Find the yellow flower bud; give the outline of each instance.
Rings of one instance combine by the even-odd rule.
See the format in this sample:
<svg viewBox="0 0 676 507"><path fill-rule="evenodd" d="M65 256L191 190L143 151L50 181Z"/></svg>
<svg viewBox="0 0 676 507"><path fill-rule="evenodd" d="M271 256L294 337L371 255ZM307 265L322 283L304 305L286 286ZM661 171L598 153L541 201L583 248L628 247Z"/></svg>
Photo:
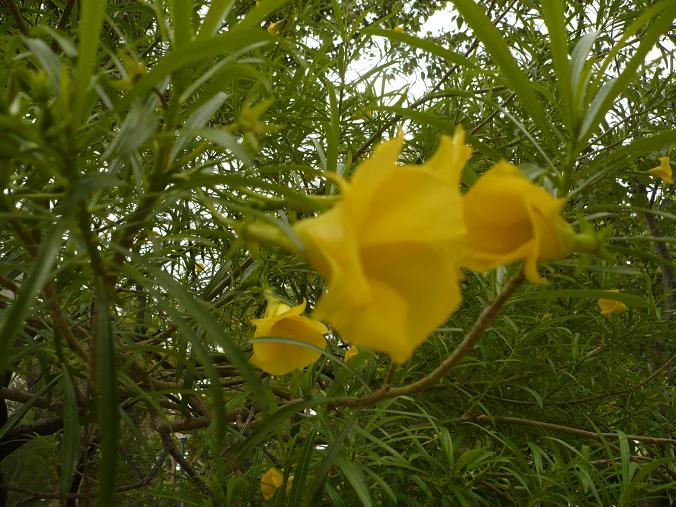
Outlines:
<svg viewBox="0 0 676 507"><path fill-rule="evenodd" d="M530 182L517 167L502 160L481 176L463 198L467 232L467 244L470 254L463 264L469 269L482 272L516 261L525 261L525 271L527 279L534 282L544 282L537 269L537 261L561 259L569 256L576 242L575 235L570 225L559 216L566 199L556 199L542 188Z"/></svg>
<svg viewBox="0 0 676 507"><path fill-rule="evenodd" d="M612 314L624 312L628 309L626 305L620 301L612 299L606 299L602 298L598 300L598 305L601 315L608 316ZM606 292L619 293L619 289L610 289Z"/></svg>
<svg viewBox="0 0 676 507"><path fill-rule="evenodd" d="M343 182L341 200L330 211L295 224L294 229L305 245L310 262L328 281L328 289L317 305L315 316L327 320L349 343L388 353L396 363L405 363L416 349L457 307L461 301L459 263L464 253L463 242L465 231L459 187L462 168L472 150L464 144L464 132L459 128L453 138L442 137L436 153L425 165L396 165L403 141L402 135L375 148L373 156L358 166L350 183Z"/></svg>
<svg viewBox="0 0 676 507"><path fill-rule="evenodd" d="M392 30L398 33L403 33L404 31L404 29L400 26L394 26L396 27Z"/></svg>
<svg viewBox="0 0 676 507"><path fill-rule="evenodd" d="M280 31L282 27L282 21L272 22L267 28L267 31L272 34L278 34Z"/></svg>
<svg viewBox="0 0 676 507"><path fill-rule="evenodd" d="M664 183L671 184L673 183L672 174L672 170L670 165L670 161L669 157L659 157L660 165L654 168L647 171L652 176L660 178Z"/></svg>
<svg viewBox="0 0 676 507"><path fill-rule="evenodd" d="M360 351L359 351L358 347L354 346L350 346L352 347L349 347L345 354L344 358L344 362L348 362L354 357L358 355Z"/></svg>
<svg viewBox="0 0 676 507"><path fill-rule="evenodd" d="M196 262L194 266L194 269L196 273L200 273L204 271L205 270L205 266L204 264L200 262Z"/></svg>
<svg viewBox="0 0 676 507"><path fill-rule="evenodd" d="M543 321L551 320L552 318L552 314L548 312L547 312L543 314L540 320Z"/></svg>
<svg viewBox="0 0 676 507"><path fill-rule="evenodd" d="M256 329L253 337L273 337L290 338L306 342L323 349L327 346L323 335L329 331L321 322L301 315L305 310L306 302L292 308L280 301L272 299L268 303L264 317L252 321ZM257 367L273 375L283 375L299 368L303 368L315 362L321 356L319 352L303 346L284 343L253 343L253 354L249 361Z"/></svg>

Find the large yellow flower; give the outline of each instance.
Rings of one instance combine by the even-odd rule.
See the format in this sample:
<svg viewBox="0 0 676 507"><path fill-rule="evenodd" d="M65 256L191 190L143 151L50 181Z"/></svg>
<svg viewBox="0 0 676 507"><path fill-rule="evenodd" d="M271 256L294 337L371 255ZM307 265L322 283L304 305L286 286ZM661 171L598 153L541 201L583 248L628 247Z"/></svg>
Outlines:
<svg viewBox="0 0 676 507"><path fill-rule="evenodd" d="M542 188L530 182L517 167L502 160L481 176L463 197L469 256L464 262L465 267L475 271L484 271L519 260L525 261L525 272L528 279L535 282L543 281L537 270L537 260L553 260L567 257L576 243L572 227L559 216L566 199L556 199Z"/></svg>
<svg viewBox="0 0 676 507"><path fill-rule="evenodd" d="M612 314L619 313L623 312L627 310L627 306L619 300L600 298L597 303L601 314L605 316L608 316ZM606 292L619 293L619 289L611 289Z"/></svg>
<svg viewBox="0 0 676 507"><path fill-rule="evenodd" d="M268 303L264 317L252 321L256 329L253 337L274 337L291 338L303 341L321 348L326 348L326 342L323 336L329 330L320 322L301 315L305 311L306 302L292 308L278 300L271 299ZM250 360L253 365L273 375L282 375L290 372L298 368L303 368L315 362L320 356L319 352L303 346L283 343L253 343L253 354Z"/></svg>
<svg viewBox="0 0 676 507"><path fill-rule="evenodd" d="M315 316L329 321L350 344L387 352L397 364L407 361L415 350L457 307L461 299L458 283L460 260L464 252L463 243L465 231L459 185L462 168L472 150L464 144L464 132L459 128L453 138L442 137L436 153L425 165L396 165L403 141L401 136L378 146L372 157L358 166L350 183L342 183L342 200L329 211L316 218L301 221L293 227L306 247L309 260L328 281L328 289L317 305Z"/></svg>
<svg viewBox="0 0 676 507"><path fill-rule="evenodd" d="M660 165L654 168L647 171L650 175L660 178L664 183L671 184L673 183L672 174L672 170L670 165L670 161L669 157L659 157Z"/></svg>

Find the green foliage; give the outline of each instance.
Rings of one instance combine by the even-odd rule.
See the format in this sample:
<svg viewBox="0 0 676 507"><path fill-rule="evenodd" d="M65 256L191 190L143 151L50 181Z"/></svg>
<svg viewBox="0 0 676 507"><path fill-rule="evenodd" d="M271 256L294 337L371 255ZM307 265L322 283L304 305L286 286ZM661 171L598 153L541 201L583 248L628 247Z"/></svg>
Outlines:
<svg viewBox="0 0 676 507"><path fill-rule="evenodd" d="M286 478L269 505L670 505L674 500L673 434L674 308L674 188L644 174L672 151L676 135L673 27L674 1L516 2L396 0L282 0L7 2L0 9L0 506L96 498L99 505L262 505L259 477L274 465ZM312 309L323 290L322 279L290 250L302 250L289 225L329 208L338 196L335 175L348 177L379 141L406 132L405 162L422 163L434 151L440 132L452 133L462 123L475 153L462 174L464 189L501 157L515 162L535 181L568 201L563 215L579 229L607 233L604 249L541 266L549 286L525 285L509 300L474 348L447 376L423 391L353 406L385 385L404 386L421 379L449 357L473 323L519 269L513 265L485 274L465 273L462 307L401 367L392 369L386 357L367 350L344 364L345 343L334 335L320 360L304 370L275 379L249 366L251 320L263 314L266 290ZM616 287L628 312L601 317L595 301ZM423 22L440 18L440 33L423 33ZM277 35L265 29L279 22Z"/></svg>

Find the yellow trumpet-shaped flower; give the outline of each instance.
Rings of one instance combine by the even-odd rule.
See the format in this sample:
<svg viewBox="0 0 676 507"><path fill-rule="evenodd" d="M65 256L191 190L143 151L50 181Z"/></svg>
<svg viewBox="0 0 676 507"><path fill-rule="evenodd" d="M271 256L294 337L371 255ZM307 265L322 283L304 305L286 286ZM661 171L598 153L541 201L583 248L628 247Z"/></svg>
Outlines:
<svg viewBox="0 0 676 507"><path fill-rule="evenodd" d="M659 157L660 165L654 168L647 171L652 176L660 178L664 183L671 184L673 183L672 174L672 170L670 165L670 161L669 157Z"/></svg>
<svg viewBox="0 0 676 507"><path fill-rule="evenodd" d="M612 314L624 312L628 309L626 305L620 301L611 299L600 298L597 303L601 314L605 316L608 316ZM610 289L606 292L619 293L619 289Z"/></svg>
<svg viewBox="0 0 676 507"><path fill-rule="evenodd" d="M315 218L300 221L293 227L305 245L310 262L328 281L328 288L317 305L315 315L330 322L343 338L353 345L367 347L388 353L397 364L407 361L415 350L457 307L461 300L458 265L464 253L463 242L465 231L459 185L462 168L472 150L464 144L464 132L459 127L453 138L442 137L436 152L425 165L396 165L403 142L402 136L379 145L371 158L358 165L350 183L342 183L342 199L329 211Z"/></svg>
<svg viewBox="0 0 676 507"><path fill-rule="evenodd" d="M323 336L329 331L321 322L301 315L305 310L306 302L292 308L278 300L271 299L268 303L264 317L252 321L256 329L253 337L279 337L300 340L324 349L327 343ZM257 367L273 375L283 375L299 368L303 368L313 363L320 357L320 353L309 348L298 345L283 343L253 343L253 354L249 361Z"/></svg>
<svg viewBox="0 0 676 507"><path fill-rule="evenodd" d="M502 160L481 176L463 197L469 255L463 264L469 269L481 272L519 260L525 261L525 271L528 281L544 282L537 269L537 260L553 260L567 257L576 243L572 227L559 216L566 199L557 199L540 187L530 182L517 167Z"/></svg>
<svg viewBox="0 0 676 507"><path fill-rule="evenodd" d="M265 500L269 500L273 497L277 490L283 483L283 474L276 468L272 466L261 478L260 483L262 495ZM294 475L289 475L287 482L287 492L289 491L292 485Z"/></svg>

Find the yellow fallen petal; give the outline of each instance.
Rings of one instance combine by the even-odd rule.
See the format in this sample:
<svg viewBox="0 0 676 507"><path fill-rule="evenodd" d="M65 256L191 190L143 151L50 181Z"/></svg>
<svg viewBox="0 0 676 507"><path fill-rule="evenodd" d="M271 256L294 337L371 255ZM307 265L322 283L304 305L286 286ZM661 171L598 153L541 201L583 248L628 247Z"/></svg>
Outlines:
<svg viewBox="0 0 676 507"><path fill-rule="evenodd" d="M599 308L600 313L605 316L626 311L628 308L625 304L618 300L610 299L600 298L597 303ZM605 291L608 292L619 293L619 289L612 289Z"/></svg>

